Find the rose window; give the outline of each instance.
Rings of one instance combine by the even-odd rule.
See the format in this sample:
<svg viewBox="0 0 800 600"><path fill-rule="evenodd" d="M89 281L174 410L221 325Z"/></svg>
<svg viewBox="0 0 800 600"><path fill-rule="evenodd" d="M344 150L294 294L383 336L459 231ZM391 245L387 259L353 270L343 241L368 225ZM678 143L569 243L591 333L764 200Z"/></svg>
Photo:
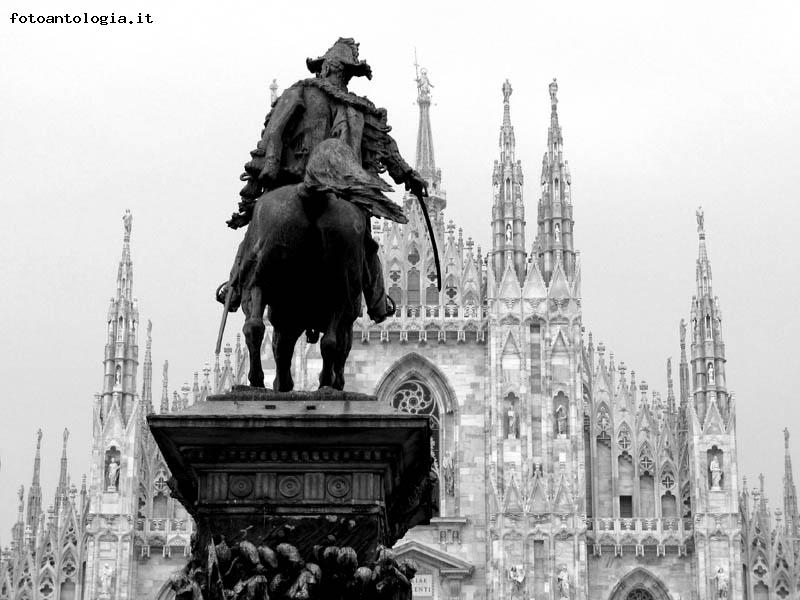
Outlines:
<svg viewBox="0 0 800 600"><path fill-rule="evenodd" d="M392 396L392 405L395 409L412 414L429 416L432 433L431 446L436 468L438 468L440 451L439 446L439 437L440 425L438 405L430 389L423 382L416 380L408 380L399 386Z"/></svg>

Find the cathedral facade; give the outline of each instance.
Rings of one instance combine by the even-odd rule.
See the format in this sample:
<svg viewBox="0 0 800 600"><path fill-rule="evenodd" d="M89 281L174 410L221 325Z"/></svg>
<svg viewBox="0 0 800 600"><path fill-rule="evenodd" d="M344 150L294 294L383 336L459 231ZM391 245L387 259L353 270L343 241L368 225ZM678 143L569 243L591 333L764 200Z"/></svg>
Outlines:
<svg viewBox="0 0 800 600"><path fill-rule="evenodd" d="M413 585L415 600L621 600L800 599L800 524L787 432L783 511L770 512L763 489L748 490L736 456L736 404L728 388L721 308L713 289L703 213L697 213L698 247L696 286L687 319L679 324L680 362L666 367L665 394L652 389L588 333L582 319L581 270L571 194L572 182L559 120L557 82L549 84L550 120L536 198L535 228L527 225L522 163L517 158L509 81L503 85L498 157L492 171L491 248L481 249L446 217L447 198L434 157L430 89L425 74L418 81L419 126L416 165L429 184L427 203L441 256L443 289L438 290L435 265L422 214L411 196L403 199L409 223L374 223L387 290L397 304L397 314L377 326L364 316L355 323L354 343L345 374L347 390L372 394L395 409L431 417L439 510L429 525L414 528L394 549L420 566ZM91 472L78 488L69 481L66 459L66 431L59 482L51 509L44 510L39 475L39 433L31 487L19 491L19 515L0 565L0 600L165 600L172 596L166 579L185 562L194 524L166 487L169 473L145 425L146 414L179 410L246 381L247 355L239 339L179 390L169 393L168 364L164 363L160 404L154 406L150 324L145 325L145 351L139 380L139 314L133 294L130 214L126 212L116 291L108 310L102 391L94 399ZM318 345L300 339L293 361L296 387L314 390L322 361ZM261 354L267 378L274 374L269 328Z"/></svg>

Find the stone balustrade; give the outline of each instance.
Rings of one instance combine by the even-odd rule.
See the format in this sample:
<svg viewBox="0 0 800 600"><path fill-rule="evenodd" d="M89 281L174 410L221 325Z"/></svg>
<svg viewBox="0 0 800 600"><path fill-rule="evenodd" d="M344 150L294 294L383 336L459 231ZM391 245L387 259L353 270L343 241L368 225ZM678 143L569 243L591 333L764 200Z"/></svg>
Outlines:
<svg viewBox="0 0 800 600"><path fill-rule="evenodd" d="M693 535L693 524L692 519L671 518L595 518L587 520L587 540L594 545L594 553L599 556L602 546L614 546L615 555L621 555L625 546L634 546L636 555L643 555L646 547L655 546L657 554L662 555L666 553L665 546L677 546L679 554L686 554L686 541Z"/></svg>
<svg viewBox="0 0 800 600"><path fill-rule="evenodd" d="M190 534L193 529L193 523L189 518L183 519L155 518L153 519L138 519L136 523L136 530L142 534L147 541L153 536L163 537L167 539L173 534Z"/></svg>

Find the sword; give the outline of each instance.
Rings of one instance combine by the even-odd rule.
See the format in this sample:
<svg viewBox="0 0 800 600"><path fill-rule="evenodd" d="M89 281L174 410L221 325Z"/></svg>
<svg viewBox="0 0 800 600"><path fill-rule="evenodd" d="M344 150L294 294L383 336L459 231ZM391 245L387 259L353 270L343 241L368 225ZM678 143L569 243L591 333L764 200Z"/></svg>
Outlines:
<svg viewBox="0 0 800 600"><path fill-rule="evenodd" d="M428 232L432 247L436 270L438 291L441 292L442 286L442 281L440 261L434 232L426 204L424 202L422 193L412 192L417 198L424 217Z"/></svg>
<svg viewBox="0 0 800 600"><path fill-rule="evenodd" d="M232 293L232 286L229 284L227 288L223 312L215 348L215 355L219 355L221 348L222 341L228 315Z"/></svg>

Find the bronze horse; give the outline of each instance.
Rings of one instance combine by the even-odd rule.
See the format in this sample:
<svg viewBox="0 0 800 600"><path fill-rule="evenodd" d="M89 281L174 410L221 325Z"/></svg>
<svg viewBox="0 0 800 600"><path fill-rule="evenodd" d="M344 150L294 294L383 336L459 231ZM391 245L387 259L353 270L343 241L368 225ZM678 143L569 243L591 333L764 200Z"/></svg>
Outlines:
<svg viewBox="0 0 800 600"><path fill-rule="evenodd" d="M308 195L302 184L284 186L266 193L258 199L244 239L240 271L241 304L246 320L243 328L250 361L248 378L252 387L265 387L260 351L265 332L264 311L269 306L268 318L274 329L272 347L277 372L272 387L277 391L291 391L294 385L291 374L291 361L297 339L306 330L321 333L320 348L323 364L319 379L320 387L329 386L341 390L344 386L344 365L352 346L352 326L361 311L361 297L365 276L365 237L369 223L364 210L332 193Z"/></svg>

